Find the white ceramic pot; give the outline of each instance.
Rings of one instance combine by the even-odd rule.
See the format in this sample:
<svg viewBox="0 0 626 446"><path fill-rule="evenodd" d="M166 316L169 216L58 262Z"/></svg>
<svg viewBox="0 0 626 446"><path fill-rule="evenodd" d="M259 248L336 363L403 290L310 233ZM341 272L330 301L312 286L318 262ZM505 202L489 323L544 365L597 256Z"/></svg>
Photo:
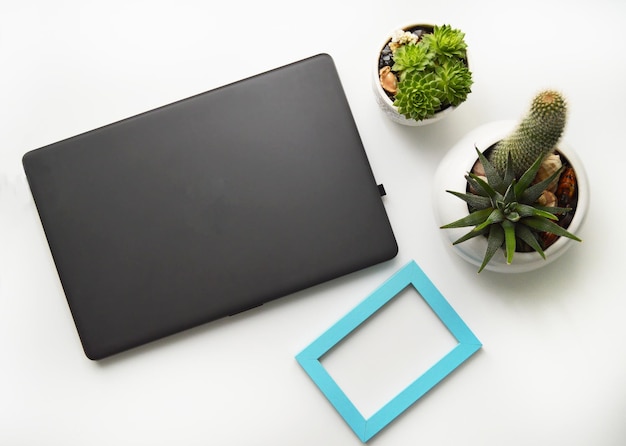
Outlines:
<svg viewBox="0 0 626 446"><path fill-rule="evenodd" d="M437 225L441 226L464 217L468 212L466 202L446 192L448 190L464 192L466 187L465 174L470 171L476 160L475 146L483 151L508 135L514 130L518 122L514 121L499 121L483 125L470 132L448 151L440 163L436 171L433 187L433 203ZM545 250L545 261L537 252L516 252L511 264L506 263L504 251L495 254L484 269L493 271L514 273L531 271L546 265L560 257L574 244L580 243L562 236ZM575 214L567 230L573 234L578 235L584 221L589 205L590 193L587 175L583 165L576 153L568 144L560 142L557 150L570 162L576 173L578 188L578 200ZM472 228L441 229L440 231L446 245L465 260L477 266L482 264L487 244L486 237L477 237L455 245L451 244Z"/></svg>
<svg viewBox="0 0 626 446"><path fill-rule="evenodd" d="M422 126L436 122L452 113L456 107L449 107L437 113L432 117L421 120L410 119L399 113L398 109L382 87L380 81L378 64L381 52L391 39L391 32L376 52L376 58L373 65L372 78L372 85L376 101L380 108L387 117L396 123L409 126ZM426 23L415 23L397 29L409 30L419 26L430 27L432 28L434 25Z"/></svg>

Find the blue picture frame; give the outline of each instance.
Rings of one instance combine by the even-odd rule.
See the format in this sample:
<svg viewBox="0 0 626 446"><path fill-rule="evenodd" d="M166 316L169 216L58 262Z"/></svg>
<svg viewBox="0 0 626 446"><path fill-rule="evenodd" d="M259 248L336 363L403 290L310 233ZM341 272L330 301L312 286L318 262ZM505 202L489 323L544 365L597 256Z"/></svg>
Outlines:
<svg viewBox="0 0 626 446"><path fill-rule="evenodd" d="M363 443L368 441L482 347L481 343L438 290L414 261L410 261L363 301L295 357L298 362ZM359 411L322 365L319 359L324 355L408 286L413 286L458 342L448 353L370 417L366 419Z"/></svg>

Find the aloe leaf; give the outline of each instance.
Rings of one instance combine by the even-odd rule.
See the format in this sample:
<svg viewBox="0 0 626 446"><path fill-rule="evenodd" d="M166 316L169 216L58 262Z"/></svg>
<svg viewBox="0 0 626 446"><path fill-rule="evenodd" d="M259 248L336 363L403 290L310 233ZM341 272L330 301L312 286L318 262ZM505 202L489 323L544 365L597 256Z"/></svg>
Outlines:
<svg viewBox="0 0 626 446"><path fill-rule="evenodd" d="M530 204L534 203L554 180L561 174L565 167L560 167L562 168L555 172L547 178L527 188L522 194L519 201Z"/></svg>
<svg viewBox="0 0 626 446"><path fill-rule="evenodd" d="M484 222L476 226L475 231L478 231L483 229L490 225L502 222L505 218L504 214L501 210L497 209L493 209L493 210Z"/></svg>
<svg viewBox="0 0 626 446"><path fill-rule="evenodd" d="M504 241L504 231L500 225L492 225L490 228L488 237L487 242L487 247L483 261L478 271L479 274L490 261L494 255L502 245Z"/></svg>
<svg viewBox="0 0 626 446"><path fill-rule="evenodd" d="M516 181L514 178L511 183L506 190L506 191L504 195L504 202L507 203L511 203L515 201L517 196L515 190Z"/></svg>
<svg viewBox="0 0 626 446"><path fill-rule="evenodd" d="M447 190L447 192L465 201L469 206L473 208L480 209L491 206L491 201L488 197L480 196L481 195L463 193Z"/></svg>
<svg viewBox="0 0 626 446"><path fill-rule="evenodd" d="M515 212L511 212L506 215L506 219L511 222L515 222L519 221L521 217L518 212L514 211Z"/></svg>
<svg viewBox="0 0 626 446"><path fill-rule="evenodd" d="M547 232L552 233L559 236L563 236L577 241L582 241L581 239L574 235L555 223L549 220L543 218L535 217L531 217L520 220L522 221L519 222L539 231Z"/></svg>
<svg viewBox="0 0 626 446"><path fill-rule="evenodd" d="M528 188L534 179L543 161L544 156L542 153L535 161L522 175L519 180L516 186L516 196L521 197L523 192Z"/></svg>
<svg viewBox="0 0 626 446"><path fill-rule="evenodd" d="M527 243L530 247L536 251L545 259L545 254L539 243L531 230L527 226L521 225L516 225L516 235L522 240Z"/></svg>
<svg viewBox="0 0 626 446"><path fill-rule="evenodd" d="M493 210L493 208L488 208L473 212L460 219L440 227L441 229L454 228L464 227L469 226L474 226L480 224L486 220L489 216Z"/></svg>
<svg viewBox="0 0 626 446"><path fill-rule="evenodd" d="M495 200L502 199L502 194L498 193L494 188L481 178L473 173L469 173L468 176L474 180L491 200L495 203Z"/></svg>
<svg viewBox="0 0 626 446"><path fill-rule="evenodd" d="M486 197L488 198L489 196L483 189L481 185L475 180L468 175L465 175L465 178L470 187L473 191L475 194Z"/></svg>
<svg viewBox="0 0 626 446"><path fill-rule="evenodd" d="M541 217L546 218L550 220L558 220L558 217L551 212L528 205L522 204L517 204L516 209L519 214L521 218L528 217Z"/></svg>
<svg viewBox="0 0 626 446"><path fill-rule="evenodd" d="M498 191L499 193L504 194L506 186L504 182L502 177L491 163L482 153L476 146L475 148L479 159L484 169L488 184L492 186L494 190Z"/></svg>
<svg viewBox="0 0 626 446"><path fill-rule="evenodd" d="M507 264L511 264L513 259L516 247L515 226L512 222L506 220L501 223L501 225L504 231L505 243Z"/></svg>
<svg viewBox="0 0 626 446"><path fill-rule="evenodd" d="M535 208L539 210L545 211L556 215L565 214L573 210L571 209L573 208L565 207L549 207L536 205Z"/></svg>
<svg viewBox="0 0 626 446"><path fill-rule="evenodd" d="M477 231L473 229L455 241L454 240L453 245L457 245L458 244L466 241L475 237L484 235L488 233L488 229L484 229L479 231Z"/></svg>

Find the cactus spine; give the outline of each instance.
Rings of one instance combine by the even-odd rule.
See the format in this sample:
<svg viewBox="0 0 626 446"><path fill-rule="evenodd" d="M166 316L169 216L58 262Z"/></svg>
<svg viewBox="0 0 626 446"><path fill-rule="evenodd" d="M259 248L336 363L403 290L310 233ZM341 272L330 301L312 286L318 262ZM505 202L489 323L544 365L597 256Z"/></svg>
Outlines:
<svg viewBox="0 0 626 446"><path fill-rule="evenodd" d="M518 177L529 168L540 155L546 156L554 151L555 147L563 132L566 120L566 102L561 94L552 90L545 90L536 95L532 102L530 110L513 133L498 143L490 155L490 161L502 175L505 171L509 152L512 158L514 174Z"/></svg>

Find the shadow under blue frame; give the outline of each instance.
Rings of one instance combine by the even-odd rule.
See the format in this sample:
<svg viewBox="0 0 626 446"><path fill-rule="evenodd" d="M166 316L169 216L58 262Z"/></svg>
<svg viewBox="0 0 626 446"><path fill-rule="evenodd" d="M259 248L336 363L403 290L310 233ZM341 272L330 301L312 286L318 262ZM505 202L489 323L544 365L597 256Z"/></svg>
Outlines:
<svg viewBox="0 0 626 446"><path fill-rule="evenodd" d="M300 353L295 358L363 443L369 440L477 351L482 347L480 342L443 296L414 261L410 261L369 296ZM368 419L363 416L322 365L319 359L407 287L412 285L459 343L447 354Z"/></svg>

